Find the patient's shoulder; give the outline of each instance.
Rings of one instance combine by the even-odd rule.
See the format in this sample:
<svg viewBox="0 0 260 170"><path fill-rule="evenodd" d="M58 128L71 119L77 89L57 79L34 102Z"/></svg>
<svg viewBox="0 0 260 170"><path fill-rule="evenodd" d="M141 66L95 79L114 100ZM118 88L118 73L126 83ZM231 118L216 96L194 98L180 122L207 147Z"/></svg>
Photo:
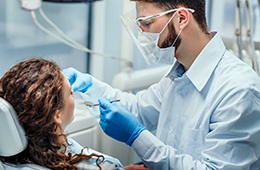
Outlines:
<svg viewBox="0 0 260 170"><path fill-rule="evenodd" d="M6 163L1 163L0 161L0 170L49 170L48 168L44 167L34 164L25 164L17 165Z"/></svg>
<svg viewBox="0 0 260 170"><path fill-rule="evenodd" d="M77 154L81 153L81 152L83 148L78 142L73 139L69 137L67 137L67 139L68 143L66 152L68 153Z"/></svg>

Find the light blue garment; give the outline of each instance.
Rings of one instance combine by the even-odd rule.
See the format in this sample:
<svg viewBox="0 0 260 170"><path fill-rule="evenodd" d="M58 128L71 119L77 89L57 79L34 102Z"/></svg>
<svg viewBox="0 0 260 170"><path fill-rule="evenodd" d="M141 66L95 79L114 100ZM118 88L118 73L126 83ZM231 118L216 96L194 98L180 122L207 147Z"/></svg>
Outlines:
<svg viewBox="0 0 260 170"><path fill-rule="evenodd" d="M92 153L95 153L99 155L103 155L105 158L104 162L101 165L102 169L107 170L123 170L124 168L123 166L118 159L112 157L94 150L90 148L86 148L88 149L84 149L83 153L89 155ZM17 165L6 163L1 163L0 161L0 170L48 170L50 169L34 164L27 164ZM81 162L77 164L78 169L81 170L99 170L99 168L96 164L96 157L94 157L89 160L81 161ZM77 154L81 153L81 151L83 147L73 139L69 137L67 137L68 142L69 144L67 147L67 153Z"/></svg>
<svg viewBox="0 0 260 170"><path fill-rule="evenodd" d="M104 156L106 164L104 165L100 165L104 168L104 167L102 166L108 167L112 170L123 170L124 168L120 161L117 159L107 155L94 150L90 148L87 148L83 150L83 153L89 155L93 153ZM82 146L73 139L69 137L67 137L69 145L68 144L66 153L78 154L82 152L80 151L84 148ZM79 163L77 167L80 169L89 169L93 170L95 169L99 170L99 167L96 166L96 157L94 157L89 160L83 161L80 163ZM105 168L105 169L109 169L107 168ZM108 165L109 164L111 165Z"/></svg>
<svg viewBox="0 0 260 170"><path fill-rule="evenodd" d="M135 95L121 92L93 78L93 86L86 93L92 98L107 97L113 99L121 99L120 104L128 108L148 130L143 131L137 139L133 142L132 147L150 170L165 170L169 169L186 170L220 169L235 170L256 170L260 169L260 80L258 76L249 66L227 51L219 35L217 33L199 55L193 63L189 70L184 73L182 67L176 62L169 74L158 83L153 85L146 90L140 92ZM155 136L148 131L157 131Z"/></svg>
<svg viewBox="0 0 260 170"><path fill-rule="evenodd" d="M0 162L0 170L50 170L50 169L34 164L26 164L16 165L8 163L2 163ZM2 164L2 167L1 165Z"/></svg>

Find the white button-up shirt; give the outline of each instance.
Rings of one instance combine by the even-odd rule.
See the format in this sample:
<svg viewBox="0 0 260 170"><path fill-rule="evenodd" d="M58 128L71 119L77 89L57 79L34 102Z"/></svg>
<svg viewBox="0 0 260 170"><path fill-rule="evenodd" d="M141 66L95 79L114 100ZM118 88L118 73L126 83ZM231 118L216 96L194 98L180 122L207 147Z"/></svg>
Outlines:
<svg viewBox="0 0 260 170"><path fill-rule="evenodd" d="M121 99L120 104L128 108L147 129L141 133L139 137L133 142L132 147L150 170L162 170L173 169L180 170L203 169L254 170L260 169L260 78L250 67L226 50L220 36L216 34L199 55L190 67L188 71L184 72L182 67L177 61L166 77L162 78L160 82L143 91L139 92L135 95L127 93L123 93L100 82L93 78L93 85L87 93L94 98L105 97Z"/></svg>

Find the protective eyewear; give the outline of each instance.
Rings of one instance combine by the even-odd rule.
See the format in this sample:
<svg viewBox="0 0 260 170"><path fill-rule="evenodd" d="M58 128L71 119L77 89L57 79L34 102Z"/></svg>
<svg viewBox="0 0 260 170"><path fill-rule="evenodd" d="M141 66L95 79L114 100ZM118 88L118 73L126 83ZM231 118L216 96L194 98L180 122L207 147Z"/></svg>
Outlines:
<svg viewBox="0 0 260 170"><path fill-rule="evenodd" d="M150 20L170 13L173 12L183 9L187 10L193 13L195 12L195 10L188 8L175 8L177 9L173 9L159 13L144 17L139 17L138 19L136 15L137 13L136 9L128 12L121 16L122 23L126 30L132 38L134 42L137 46L143 55L146 55L147 53L146 49L140 46L139 41L140 37L140 33L144 32L155 33L155 37L159 32L155 32L143 31L144 30L140 27L141 23L141 22L148 21L152 21ZM153 39L148 38L147 41L151 41L152 43ZM170 18L168 22L172 21L170 20ZM166 23L165 25L167 25Z"/></svg>
<svg viewBox="0 0 260 170"><path fill-rule="evenodd" d="M154 19L165 15L170 13L175 12L181 8L175 8L177 9L172 9L159 13L154 14L149 16L144 17L140 17L136 19L135 18L135 22L140 29L142 28L140 27L145 27L150 24L151 24L152 19ZM196 12L195 11L194 9L188 8L183 8L191 12L192 13Z"/></svg>

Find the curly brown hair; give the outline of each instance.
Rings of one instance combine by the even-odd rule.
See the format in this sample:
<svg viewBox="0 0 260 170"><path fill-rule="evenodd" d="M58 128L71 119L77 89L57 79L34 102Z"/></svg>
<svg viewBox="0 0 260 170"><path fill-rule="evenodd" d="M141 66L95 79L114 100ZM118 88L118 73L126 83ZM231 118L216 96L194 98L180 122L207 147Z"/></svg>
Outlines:
<svg viewBox="0 0 260 170"><path fill-rule="evenodd" d="M21 62L15 65L8 71L4 75L0 80L0 96L9 102L14 108L17 113L21 126L24 128L28 142L27 148L22 152L16 155L9 157L0 157L0 161L16 164L33 163L52 169L62 170L67 169L73 170L77 168L75 164L83 160L88 160L94 156L98 159L103 158L103 156L94 154L86 155L81 153L74 155L65 153L66 149L66 144L60 144L58 139L62 136L56 132L62 127L54 121L54 116L57 111L63 108L64 104L63 89L63 81L64 77L59 67L55 62L43 59L32 58ZM67 136L62 133L63 138Z"/></svg>

